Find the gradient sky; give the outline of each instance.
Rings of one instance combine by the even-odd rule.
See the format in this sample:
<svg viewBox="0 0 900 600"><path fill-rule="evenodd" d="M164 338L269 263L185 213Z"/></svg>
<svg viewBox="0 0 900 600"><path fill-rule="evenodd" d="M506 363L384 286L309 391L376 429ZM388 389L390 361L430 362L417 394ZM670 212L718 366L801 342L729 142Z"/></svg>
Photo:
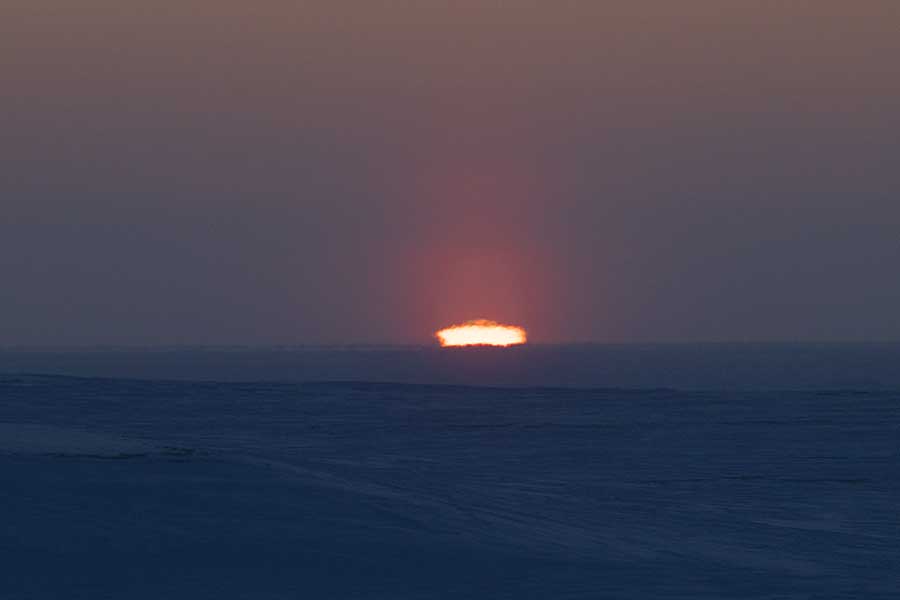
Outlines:
<svg viewBox="0 0 900 600"><path fill-rule="evenodd" d="M895 1L594 0L585 2L188 0L137 3L127 0L3 0L0 17L0 345L423 343L442 325L480 316L526 325L533 341L863 340L900 338L900 5Z"/></svg>

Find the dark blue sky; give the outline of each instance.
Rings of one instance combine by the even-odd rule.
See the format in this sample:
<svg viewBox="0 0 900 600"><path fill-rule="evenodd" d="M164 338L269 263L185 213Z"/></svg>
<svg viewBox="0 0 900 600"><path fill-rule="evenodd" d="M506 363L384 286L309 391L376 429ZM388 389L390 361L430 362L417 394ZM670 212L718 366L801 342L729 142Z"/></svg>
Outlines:
<svg viewBox="0 0 900 600"><path fill-rule="evenodd" d="M479 316L523 324L534 341L853 340L900 338L900 169L900 79L898 73L900 6L894 1L830 2L458 2L218 2L198 0L141 5L103 0L74 3L10 0L0 10L0 345L424 342L442 325Z"/></svg>

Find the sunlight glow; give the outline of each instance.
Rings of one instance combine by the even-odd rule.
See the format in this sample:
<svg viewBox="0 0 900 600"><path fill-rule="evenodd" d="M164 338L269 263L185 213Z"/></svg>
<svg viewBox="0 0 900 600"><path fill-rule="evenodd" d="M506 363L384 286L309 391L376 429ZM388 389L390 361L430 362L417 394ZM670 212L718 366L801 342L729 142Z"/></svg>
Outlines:
<svg viewBox="0 0 900 600"><path fill-rule="evenodd" d="M525 329L517 326L501 324L487 319L477 319L439 330L435 334L442 346L471 346L476 345L505 346L524 344L527 338Z"/></svg>

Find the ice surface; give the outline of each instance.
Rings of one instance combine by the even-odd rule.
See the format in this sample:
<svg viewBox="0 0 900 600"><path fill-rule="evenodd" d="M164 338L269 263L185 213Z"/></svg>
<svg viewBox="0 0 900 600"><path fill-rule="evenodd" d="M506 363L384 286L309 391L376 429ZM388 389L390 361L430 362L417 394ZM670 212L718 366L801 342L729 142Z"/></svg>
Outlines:
<svg viewBox="0 0 900 600"><path fill-rule="evenodd" d="M0 349L0 369L10 372L173 380L250 381L342 381L532 387L609 387L731 390L790 389L900 389L900 343L838 344L745 344L639 344L527 345L507 348L361 347L333 348L180 348L149 350L123 349L80 351L17 351Z"/></svg>
<svg viewBox="0 0 900 600"><path fill-rule="evenodd" d="M154 450L153 445L136 440L129 440L119 436L99 434L53 426L16 423L0 423L0 453L13 454L47 454L56 456L122 458L144 455Z"/></svg>
<svg viewBox="0 0 900 600"><path fill-rule="evenodd" d="M0 381L0 598L238 598L261 599L306 598L756 598L760 599L897 598L900 593L900 393L887 390L765 392L522 388L376 384L205 383L11 376Z"/></svg>

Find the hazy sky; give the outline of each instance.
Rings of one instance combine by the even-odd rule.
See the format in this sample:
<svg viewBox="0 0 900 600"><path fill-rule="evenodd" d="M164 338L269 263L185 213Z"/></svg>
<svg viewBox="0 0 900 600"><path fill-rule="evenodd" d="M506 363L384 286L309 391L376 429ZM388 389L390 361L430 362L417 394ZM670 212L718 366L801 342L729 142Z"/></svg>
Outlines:
<svg viewBox="0 0 900 600"><path fill-rule="evenodd" d="M201 0L141 2L126 0L3 0L0 9L0 344L420 343L442 325L480 316L526 325L534 341L599 341L900 339L900 1L593 0L585 2Z"/></svg>

